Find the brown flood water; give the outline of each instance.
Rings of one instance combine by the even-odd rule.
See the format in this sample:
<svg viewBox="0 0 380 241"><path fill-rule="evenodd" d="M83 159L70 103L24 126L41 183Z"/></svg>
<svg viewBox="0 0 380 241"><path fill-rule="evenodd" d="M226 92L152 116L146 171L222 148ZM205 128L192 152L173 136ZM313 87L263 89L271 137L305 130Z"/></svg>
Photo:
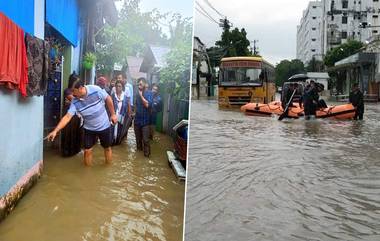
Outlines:
<svg viewBox="0 0 380 241"><path fill-rule="evenodd" d="M100 145L96 146L94 150L94 166L87 168L83 167L81 154L68 158L63 158L54 152L48 151L44 153L44 170L43 175L36 185L19 203L13 212L0 225L0 241L19 241L23 240L34 241L55 240L53 241L68 240L73 241L80 240L84 241L95 240L146 240L175 241L182 240L185 184L177 180L167 161L166 150L172 149L173 144L170 138L156 133L156 140L152 144L152 154L150 159L145 158L141 152L136 152L135 140L133 134L129 135L128 142L113 148L113 164L105 167L103 151Z"/></svg>

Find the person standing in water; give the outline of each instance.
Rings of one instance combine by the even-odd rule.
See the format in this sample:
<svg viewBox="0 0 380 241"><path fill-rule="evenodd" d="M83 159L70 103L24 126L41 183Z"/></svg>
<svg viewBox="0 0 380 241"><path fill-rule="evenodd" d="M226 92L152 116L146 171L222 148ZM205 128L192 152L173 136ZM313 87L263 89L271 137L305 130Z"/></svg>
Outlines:
<svg viewBox="0 0 380 241"><path fill-rule="evenodd" d="M60 130L62 130L70 121L75 114L80 114L84 121L84 164L88 166L92 165L92 161L93 157L92 152L92 148L96 143L98 137L104 150L105 160L106 164L110 164L112 161L112 151L111 147L112 143L112 130L109 118L107 114L106 107L110 114L110 117L113 124L117 124L117 117L115 113L112 98L102 89L98 86L92 85L85 85L79 78L72 84L72 92L74 97L66 114L60 121L53 131L48 134L47 138L49 141L53 141Z"/></svg>
<svg viewBox="0 0 380 241"><path fill-rule="evenodd" d="M352 90L349 95L349 102L356 108L354 120L358 120L356 119L363 120L364 108L364 98L363 94L360 89L358 84L356 83L352 85Z"/></svg>
<svg viewBox="0 0 380 241"><path fill-rule="evenodd" d="M150 155L150 132L151 114L151 110L153 99L152 92L146 89L146 82L145 78L140 78L138 81L138 92L135 97L135 111L136 111L134 123L134 129L136 138L137 150L143 150L144 156L149 157Z"/></svg>

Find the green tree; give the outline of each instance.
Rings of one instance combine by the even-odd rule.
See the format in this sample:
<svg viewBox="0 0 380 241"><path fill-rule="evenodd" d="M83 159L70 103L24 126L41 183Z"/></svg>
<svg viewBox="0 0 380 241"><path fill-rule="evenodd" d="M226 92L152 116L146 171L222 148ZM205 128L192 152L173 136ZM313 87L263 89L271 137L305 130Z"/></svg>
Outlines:
<svg viewBox="0 0 380 241"><path fill-rule="evenodd" d="M277 64L275 68L276 72L276 77L275 81L277 86L282 86L282 85L287 79L293 75L303 73L305 73L305 68L303 62L297 59L294 59L290 61L288 60L283 60L278 64Z"/></svg>
<svg viewBox="0 0 380 241"><path fill-rule="evenodd" d="M250 44L250 42L247 38L247 33L245 29L243 27L240 31L237 27L231 31L231 27L227 19L225 19L223 23L223 33L222 31L221 39L215 42L215 46L219 48L224 54L223 57L244 56L249 56L253 55L249 48Z"/></svg>
<svg viewBox="0 0 380 241"><path fill-rule="evenodd" d="M363 43L360 42L355 40L349 40L349 41L343 44L339 45L339 46L328 51L325 57L324 58L324 64L329 67L333 67L335 63L355 53L360 49L363 47Z"/></svg>
<svg viewBox="0 0 380 241"><path fill-rule="evenodd" d="M173 94L176 98L181 99L189 99L190 77L191 61L192 39L193 41L192 32L192 22L190 18L183 18L178 14L174 14L170 23L170 31L171 35L169 40L171 49L166 58L166 65L160 72L160 80L168 86L167 92Z"/></svg>
<svg viewBox="0 0 380 241"><path fill-rule="evenodd" d="M140 0L126 0L119 14L119 19L118 24L114 27L110 26L106 26L101 33L101 40L96 45L97 67L108 72L112 70L114 63L118 63L125 64L127 56L131 55L135 56L139 54L142 54L147 44L157 44L168 45L168 38L162 31L159 22L165 20L168 14L162 14L155 10L150 12L142 13L139 7Z"/></svg>

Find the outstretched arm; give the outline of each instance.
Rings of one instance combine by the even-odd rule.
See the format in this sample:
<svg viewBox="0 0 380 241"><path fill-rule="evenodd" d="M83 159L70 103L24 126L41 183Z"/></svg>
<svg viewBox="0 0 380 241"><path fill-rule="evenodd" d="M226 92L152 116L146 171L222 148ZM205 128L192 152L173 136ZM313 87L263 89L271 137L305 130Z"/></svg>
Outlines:
<svg viewBox="0 0 380 241"><path fill-rule="evenodd" d="M69 113L67 113L60 121L53 131L48 134L47 139L50 141L54 141L55 138L58 132L66 126L70 121L72 117L73 116Z"/></svg>

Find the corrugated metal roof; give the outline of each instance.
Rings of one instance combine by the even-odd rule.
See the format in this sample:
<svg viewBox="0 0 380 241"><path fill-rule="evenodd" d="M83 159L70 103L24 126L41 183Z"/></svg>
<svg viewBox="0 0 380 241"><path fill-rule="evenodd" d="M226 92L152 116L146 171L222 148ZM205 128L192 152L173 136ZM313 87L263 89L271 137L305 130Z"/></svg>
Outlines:
<svg viewBox="0 0 380 241"><path fill-rule="evenodd" d="M132 56L127 56L128 71L130 75L131 78L136 79L143 77L146 78L146 73L144 73L140 72L140 68L143 61L143 58Z"/></svg>
<svg viewBox="0 0 380 241"><path fill-rule="evenodd" d="M166 66L166 55L170 52L170 48L162 46L149 46L152 52L153 56L155 60L155 66L161 68Z"/></svg>

